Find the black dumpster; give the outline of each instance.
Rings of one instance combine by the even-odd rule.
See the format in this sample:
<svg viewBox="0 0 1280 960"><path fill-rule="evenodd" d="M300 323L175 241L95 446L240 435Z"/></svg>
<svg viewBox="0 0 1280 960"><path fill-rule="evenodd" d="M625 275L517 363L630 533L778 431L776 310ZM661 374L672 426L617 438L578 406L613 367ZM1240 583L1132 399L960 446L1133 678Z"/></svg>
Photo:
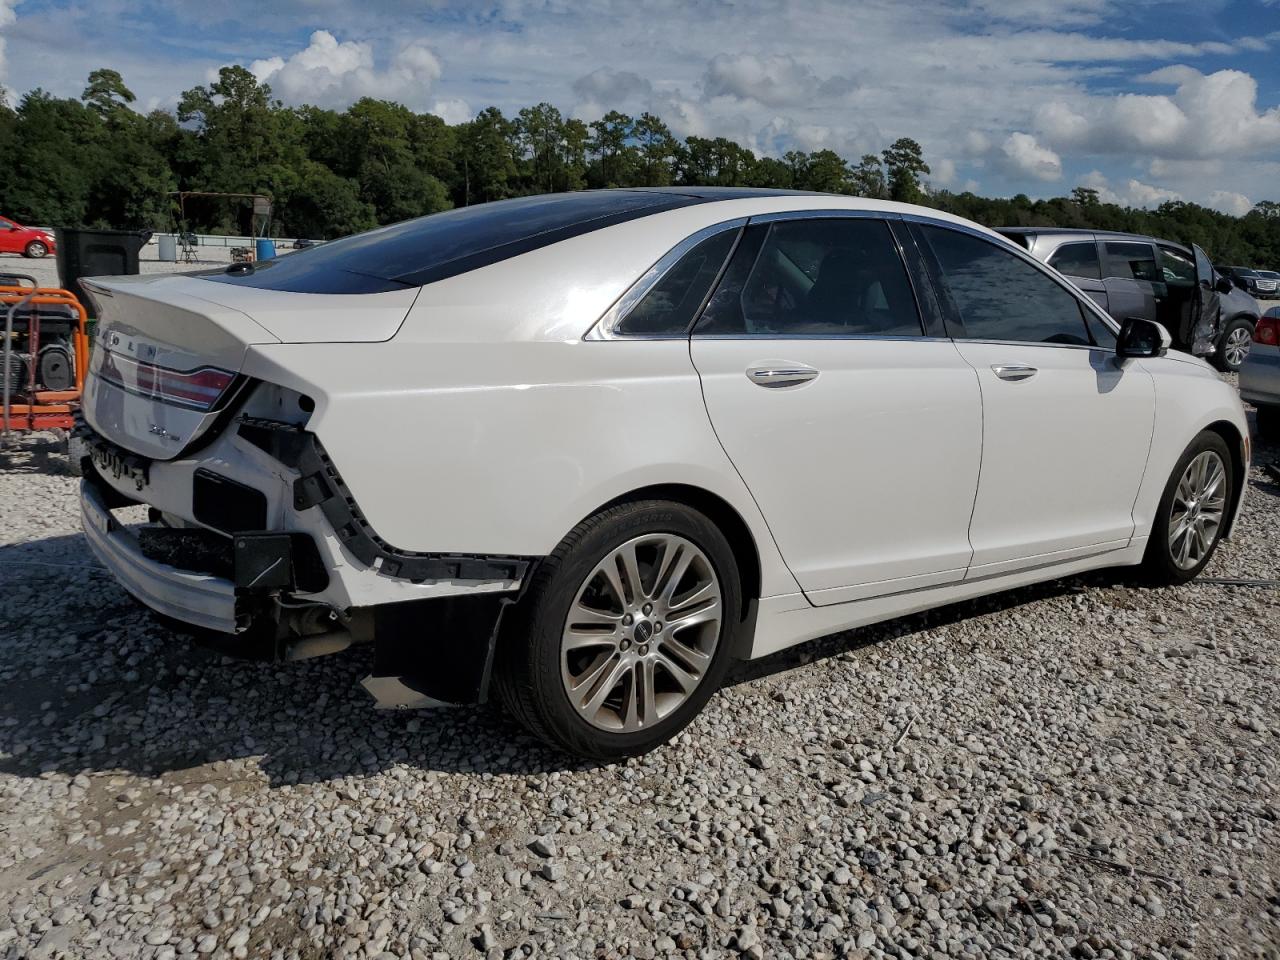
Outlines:
<svg viewBox="0 0 1280 960"><path fill-rule="evenodd" d="M126 231L56 228L57 264L61 286L75 294L92 316L93 310L92 303L84 294L79 283L81 277L132 275L139 274L139 252L151 237L151 231Z"/></svg>

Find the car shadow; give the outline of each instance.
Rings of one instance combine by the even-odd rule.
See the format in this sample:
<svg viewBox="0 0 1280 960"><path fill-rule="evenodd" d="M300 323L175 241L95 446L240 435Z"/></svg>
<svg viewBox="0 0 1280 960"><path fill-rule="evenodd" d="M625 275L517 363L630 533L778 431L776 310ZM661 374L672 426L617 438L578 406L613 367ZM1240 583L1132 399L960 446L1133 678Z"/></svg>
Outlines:
<svg viewBox="0 0 1280 960"><path fill-rule="evenodd" d="M384 771L401 764L429 771L521 775L594 767L550 749L525 734L495 706L468 706L411 712L378 711L357 683L372 667L372 650L363 646L315 660L277 663L230 658L159 622L133 600L93 561L81 536L66 535L0 547L0 715L0 772L31 778L53 771L68 775L118 772L150 777L186 771L181 780L212 781L257 775L226 768L251 757L267 786L335 781ZM828 636L764 658L734 665L726 685L749 684L817 661L848 654L877 643L1124 578L1095 574L1039 585Z"/></svg>
<svg viewBox="0 0 1280 960"><path fill-rule="evenodd" d="M14 474L40 474L60 476L73 476L72 467L67 455L66 441L43 433L21 433L14 431L6 441L0 442L0 472Z"/></svg>

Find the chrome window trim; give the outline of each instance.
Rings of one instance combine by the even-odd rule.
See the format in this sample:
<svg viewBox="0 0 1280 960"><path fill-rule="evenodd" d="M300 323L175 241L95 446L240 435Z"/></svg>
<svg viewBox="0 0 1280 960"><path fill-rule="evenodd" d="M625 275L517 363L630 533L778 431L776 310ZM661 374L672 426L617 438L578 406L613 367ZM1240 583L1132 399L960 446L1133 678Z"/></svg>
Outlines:
<svg viewBox="0 0 1280 960"><path fill-rule="evenodd" d="M890 221L901 220L902 216L896 212L858 209L822 209L780 211L754 215L749 218L749 226L790 222L800 220L869 219L884 222L888 231L891 245L900 260L916 309L916 317L921 333L917 335L843 334L769 334L743 333L712 334L698 333L696 323L689 336L702 340L773 341L806 340L916 341L942 341L950 338L925 335L926 325L923 304L911 269L906 259L900 239L889 225ZM757 261L764 248L763 243L757 253Z"/></svg>
<svg viewBox="0 0 1280 960"><path fill-rule="evenodd" d="M884 220L901 219L902 215L895 212L858 209L824 209L801 210L773 212L751 215L749 220L752 225L791 220L826 219L879 219Z"/></svg>
<svg viewBox="0 0 1280 960"><path fill-rule="evenodd" d="M992 235L963 224L916 214L901 214L899 218L905 221L944 228L971 235L999 247L1010 251L1060 286L1100 320L1118 337L1119 325L1113 318L1099 307L1082 291L1059 273L1038 260L1028 252L999 234ZM1046 347L1073 347L1079 349L1081 345L1039 343L1031 341L1013 341L971 340L966 338L965 342L1003 343L1034 345ZM1087 348L1115 352L1099 345L1089 345Z"/></svg>
<svg viewBox="0 0 1280 960"><path fill-rule="evenodd" d="M948 337L942 337L918 335L829 334L792 334L788 335L770 334L697 334L697 340L745 341L800 341L804 340L859 341L921 342L954 342Z"/></svg>
<svg viewBox="0 0 1280 960"><path fill-rule="evenodd" d="M620 340L688 340L688 329L678 333L644 334L628 334L618 333L616 328L631 310L666 274L680 259L694 247L705 240L724 232L743 229L751 218L740 217L703 228L686 237L674 246L655 263L649 267L591 327L582 338L587 341Z"/></svg>

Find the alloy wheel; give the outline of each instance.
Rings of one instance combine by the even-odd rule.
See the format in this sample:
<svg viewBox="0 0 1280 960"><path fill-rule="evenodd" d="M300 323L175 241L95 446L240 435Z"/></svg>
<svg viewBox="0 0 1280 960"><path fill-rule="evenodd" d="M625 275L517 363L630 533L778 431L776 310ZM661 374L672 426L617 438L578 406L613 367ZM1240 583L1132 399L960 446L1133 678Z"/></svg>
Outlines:
<svg viewBox="0 0 1280 960"><path fill-rule="evenodd" d="M1249 354L1252 340L1251 334L1246 328L1240 327L1229 332L1223 347L1224 360L1234 369L1239 367L1245 360Z"/></svg>
<svg viewBox="0 0 1280 960"><path fill-rule="evenodd" d="M1169 528L1169 550L1174 563L1183 570L1193 569L1205 559L1217 538L1224 517L1226 501L1226 472L1224 463L1218 453L1207 449L1194 458L1188 465L1177 485L1170 511Z"/></svg>
<svg viewBox="0 0 1280 960"><path fill-rule="evenodd" d="M722 587L709 558L696 544L678 535L661 533L632 538L606 555L580 585L565 621L561 643L561 677L565 693L577 713L595 728L622 733L648 729L680 707L703 682L720 640L723 615Z"/></svg>

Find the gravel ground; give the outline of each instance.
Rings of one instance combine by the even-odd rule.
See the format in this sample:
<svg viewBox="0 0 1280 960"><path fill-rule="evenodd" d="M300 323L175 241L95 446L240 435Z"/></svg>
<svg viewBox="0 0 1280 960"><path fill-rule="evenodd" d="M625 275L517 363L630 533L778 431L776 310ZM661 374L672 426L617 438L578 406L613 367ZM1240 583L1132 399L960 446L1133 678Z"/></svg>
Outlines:
<svg viewBox="0 0 1280 960"><path fill-rule="evenodd" d="M490 707L396 714L376 713L355 683L369 668L365 651L285 666L231 661L193 646L143 615L93 562L78 534L73 481L39 439L0 460L0 742L0 957L238 958L411 957L1280 957L1280 866L1277 683L1280 678L1280 593L1274 587L1205 585L1155 591L1110 574L1065 580L825 639L741 669L686 733L656 754L612 767L576 764L541 748ZM1209 568L1208 577L1276 578L1280 488L1260 468L1280 458L1280 447L1258 448L1243 523Z"/></svg>

